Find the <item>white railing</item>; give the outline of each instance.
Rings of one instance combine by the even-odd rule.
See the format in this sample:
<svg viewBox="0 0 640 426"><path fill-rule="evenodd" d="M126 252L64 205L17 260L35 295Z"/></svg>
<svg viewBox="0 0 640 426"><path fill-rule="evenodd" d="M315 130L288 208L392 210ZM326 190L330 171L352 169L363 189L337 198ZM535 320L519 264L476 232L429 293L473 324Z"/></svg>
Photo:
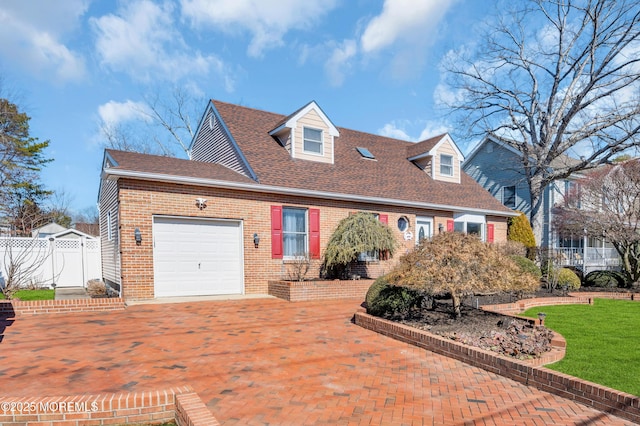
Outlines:
<svg viewBox="0 0 640 426"><path fill-rule="evenodd" d="M587 247L585 257L585 251L581 248L558 248L553 250L557 255L557 261L564 266L573 266L581 269L585 271L615 269L621 265L621 261L617 251L613 248L601 248Z"/></svg>

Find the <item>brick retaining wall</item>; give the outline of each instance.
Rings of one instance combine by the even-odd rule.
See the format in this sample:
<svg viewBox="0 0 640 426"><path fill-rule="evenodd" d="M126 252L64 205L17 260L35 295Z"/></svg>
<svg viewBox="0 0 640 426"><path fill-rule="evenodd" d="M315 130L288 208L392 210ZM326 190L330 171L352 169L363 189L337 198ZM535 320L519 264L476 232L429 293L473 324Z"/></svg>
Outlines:
<svg viewBox="0 0 640 426"><path fill-rule="evenodd" d="M485 305L481 307L484 310L490 311L503 314L510 315L518 314L532 307L574 304L593 304L593 300L597 298L627 300L634 300L638 301L640 299L637 294L626 292L570 292L567 297L549 297L522 299L512 303L489 305Z"/></svg>
<svg viewBox="0 0 640 426"><path fill-rule="evenodd" d="M636 396L525 362L501 356L492 352L464 345L460 343L434 335L425 331L369 315L363 312L356 312L354 318L357 325L390 337L439 354L452 358L539 389L583 404L594 408L632 421L640 424L640 398ZM545 360L545 363L554 362ZM573 303L577 303L574 298Z"/></svg>
<svg viewBox="0 0 640 426"><path fill-rule="evenodd" d="M59 313L82 312L97 312L123 310L125 309L125 301L121 298L97 298L94 299L56 300L26 301L14 300L0 300L0 315L11 316L33 315Z"/></svg>
<svg viewBox="0 0 640 426"><path fill-rule="evenodd" d="M369 288L374 281L370 279L363 279L359 280L344 280L322 281L304 281L300 282L288 281L268 281L268 294L291 302L329 299L352 298L364 298Z"/></svg>
<svg viewBox="0 0 640 426"><path fill-rule="evenodd" d="M0 397L0 424L24 425L33 424L40 426L67 426L121 424L147 424L174 421L180 426L220 426L196 393L188 385L159 391L136 392L132 393L50 397L28 397L22 398Z"/></svg>

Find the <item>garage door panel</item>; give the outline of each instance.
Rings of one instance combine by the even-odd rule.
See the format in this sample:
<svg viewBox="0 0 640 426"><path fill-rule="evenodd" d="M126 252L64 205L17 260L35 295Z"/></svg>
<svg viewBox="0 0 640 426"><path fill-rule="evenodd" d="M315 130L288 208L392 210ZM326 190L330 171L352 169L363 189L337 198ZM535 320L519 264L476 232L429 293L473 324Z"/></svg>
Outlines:
<svg viewBox="0 0 640 426"><path fill-rule="evenodd" d="M230 221L155 217L154 222L154 265L156 297L171 296L185 296L227 294L243 294L242 234L240 222Z"/></svg>

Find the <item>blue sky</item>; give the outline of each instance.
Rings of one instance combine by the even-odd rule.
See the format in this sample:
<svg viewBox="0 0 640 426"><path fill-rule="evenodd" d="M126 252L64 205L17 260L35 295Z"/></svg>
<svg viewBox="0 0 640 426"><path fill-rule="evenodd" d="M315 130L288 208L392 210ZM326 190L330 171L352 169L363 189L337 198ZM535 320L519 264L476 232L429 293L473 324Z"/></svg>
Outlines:
<svg viewBox="0 0 640 426"><path fill-rule="evenodd" d="M149 97L167 98L176 87L202 101L195 106L200 115L211 98L283 114L289 114L314 99L337 126L415 141L447 131L455 132L436 99L442 95L440 61L446 52L474 41L475 27L493 11L494 2L474 0L176 0L172 1L4 0L0 4L0 74L5 92L18 93L17 102L31 117L31 135L51 142L48 155L55 160L41 174L47 188L64 191L71 200L70 209L78 211L95 206L104 144L99 123L149 130L140 113ZM464 153L469 141L457 140Z"/></svg>

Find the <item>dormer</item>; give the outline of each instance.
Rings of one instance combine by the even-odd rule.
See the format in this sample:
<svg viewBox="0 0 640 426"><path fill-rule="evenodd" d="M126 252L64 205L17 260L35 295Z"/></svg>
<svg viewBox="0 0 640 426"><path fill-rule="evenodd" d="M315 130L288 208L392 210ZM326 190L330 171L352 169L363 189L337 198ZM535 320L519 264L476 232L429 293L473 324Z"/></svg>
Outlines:
<svg viewBox="0 0 640 426"><path fill-rule="evenodd" d="M339 132L314 100L280 122L269 134L280 142L288 151L292 158L334 164L334 148L335 138L339 137Z"/></svg>
<svg viewBox="0 0 640 426"><path fill-rule="evenodd" d="M461 165L464 160L463 155L455 143L448 134L444 134L410 145L407 149L407 159L412 162L435 180L456 183L460 183L461 179Z"/></svg>

